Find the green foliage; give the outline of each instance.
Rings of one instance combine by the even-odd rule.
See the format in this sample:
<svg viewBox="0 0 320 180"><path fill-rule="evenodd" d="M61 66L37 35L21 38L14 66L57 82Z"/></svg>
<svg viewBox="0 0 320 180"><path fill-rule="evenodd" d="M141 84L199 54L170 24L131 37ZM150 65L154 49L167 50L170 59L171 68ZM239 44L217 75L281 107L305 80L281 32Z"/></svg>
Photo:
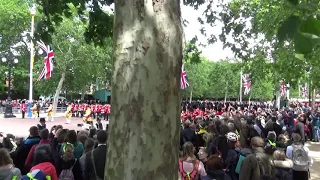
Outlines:
<svg viewBox="0 0 320 180"><path fill-rule="evenodd" d="M85 0L48 0L44 1L40 0L37 0L37 3L42 7L40 11L45 17L38 23L37 30L37 35L46 42L52 42L52 34L57 31L57 27L63 22L64 17L71 18L75 7L75 11L79 19L84 22L88 22L85 30L83 33L85 37L86 42L93 42L98 45L103 45L106 38L112 37L113 29L113 15L103 11L100 7L107 6L113 4L113 0L97 0L93 1ZM88 17L86 15L86 10L88 8L90 9Z"/></svg>
<svg viewBox="0 0 320 180"><path fill-rule="evenodd" d="M202 51L199 50L197 44L196 46L197 39L195 38L193 38L190 42L186 43L184 53L184 57L185 61L190 61L190 63L199 63L201 60L201 56L200 58Z"/></svg>
<svg viewBox="0 0 320 180"><path fill-rule="evenodd" d="M31 17L27 6L26 2L19 3L19 0L2 0L0 3L0 38L1 36L0 45L0 55L14 49L15 52L18 52L18 56L16 57L19 61L18 64L15 64L13 70L12 68L13 89L17 92L27 95L28 88L29 54L26 43L23 41L23 37L27 37L29 35L23 32L29 30ZM3 77L4 73L8 70L8 66L0 61L0 76Z"/></svg>
<svg viewBox="0 0 320 180"><path fill-rule="evenodd" d="M62 73L66 73L66 76L63 90L66 90L70 93L80 93L82 89L87 90L90 85L95 83L97 78L101 77L105 80L110 77L110 68L107 72L105 68L110 67L111 61L112 49L112 44L111 39L105 39L105 45L101 47L96 47L91 43L87 44L83 33L85 30L85 24L78 20L71 20L65 17L52 36L52 45L55 52L55 67L52 79L51 78L37 83L37 89L39 89L43 95L53 94L55 91ZM37 67L38 75L43 64L40 60Z"/></svg>
<svg viewBox="0 0 320 180"><path fill-rule="evenodd" d="M189 83L190 86L186 89L182 90L183 99L189 99L192 90L192 97L196 99L203 98L224 99L225 97L228 99L239 99L240 75L241 63L232 63L228 61L221 61L215 62L206 60L205 58L201 58L200 62L196 64L192 64L190 61L186 61L185 66ZM269 80L272 78L272 73L264 74L255 72L253 78L254 77L250 95L252 99L264 99L269 100L273 98L273 82ZM246 66L246 72L250 72L251 68ZM248 99L249 95L244 97L244 99Z"/></svg>

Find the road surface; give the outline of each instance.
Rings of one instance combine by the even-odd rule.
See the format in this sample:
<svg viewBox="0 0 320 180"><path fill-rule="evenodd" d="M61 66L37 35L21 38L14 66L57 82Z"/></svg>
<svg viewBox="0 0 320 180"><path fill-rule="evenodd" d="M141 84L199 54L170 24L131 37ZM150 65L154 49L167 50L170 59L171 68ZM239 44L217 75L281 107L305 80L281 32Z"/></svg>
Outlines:
<svg viewBox="0 0 320 180"><path fill-rule="evenodd" d="M1 117L0 118L0 132L6 133L10 133L18 137L27 137L29 133L28 131L30 127L38 124L39 123L39 119L22 119L17 116L19 118L15 118L5 119ZM313 159L314 163L310 170L311 174L312 180L320 180L320 143L309 142L305 144L310 150L310 155ZM77 130L81 130L83 128L77 125L83 123L82 118L77 118L73 117L71 120L71 124L65 124L65 118L60 116L61 117L56 117L54 118L54 122L47 122L47 128L50 130L53 125L57 125L61 124L65 128ZM103 122L105 128L106 122L107 121L101 121Z"/></svg>

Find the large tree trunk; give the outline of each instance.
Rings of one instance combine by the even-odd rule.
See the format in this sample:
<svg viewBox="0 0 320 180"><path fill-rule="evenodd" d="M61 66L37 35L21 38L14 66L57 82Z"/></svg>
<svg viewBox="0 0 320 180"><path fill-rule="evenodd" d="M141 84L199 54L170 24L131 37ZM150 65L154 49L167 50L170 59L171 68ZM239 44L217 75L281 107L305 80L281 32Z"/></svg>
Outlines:
<svg viewBox="0 0 320 180"><path fill-rule="evenodd" d="M178 169L180 125L180 74L182 62L182 32L180 8L179 0L115 0L114 40L115 49L114 56L114 72L112 80L112 108L108 143L109 143L106 166L105 180L123 180L127 179L134 180L150 179L155 180L169 180L178 179Z"/></svg>
<svg viewBox="0 0 320 180"><path fill-rule="evenodd" d="M65 68L62 72L61 77L60 79L57 87L56 90L53 103L53 113L55 113L57 109L58 99L59 96L64 82L65 81L65 77L66 73Z"/></svg>
<svg viewBox="0 0 320 180"><path fill-rule="evenodd" d="M312 108L316 108L315 101L316 94L316 90L314 87L312 90L312 101L311 106Z"/></svg>
<svg viewBox="0 0 320 180"><path fill-rule="evenodd" d="M85 91L86 87L83 87L81 90L81 100L84 100L85 96Z"/></svg>

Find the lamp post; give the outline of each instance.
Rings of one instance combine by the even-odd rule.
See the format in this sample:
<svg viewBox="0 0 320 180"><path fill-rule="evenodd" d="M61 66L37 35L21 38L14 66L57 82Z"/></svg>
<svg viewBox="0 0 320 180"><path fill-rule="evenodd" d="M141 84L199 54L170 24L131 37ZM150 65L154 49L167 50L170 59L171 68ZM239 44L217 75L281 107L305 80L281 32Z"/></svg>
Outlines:
<svg viewBox="0 0 320 180"><path fill-rule="evenodd" d="M11 89L11 73L13 65L13 64L17 64L18 63L18 59L14 58L14 59L10 56L9 55L8 60L6 57L2 57L2 62L4 63L8 63L8 83L9 81L8 88L8 94L6 107L5 111L4 118L10 118L15 117L12 112L12 106Z"/></svg>
<svg viewBox="0 0 320 180"><path fill-rule="evenodd" d="M31 38L30 45L30 61L29 78L29 96L28 113L28 117L31 118L32 118L32 113L31 109L33 105L32 106L33 100L33 71L34 53L34 46L33 42L34 30L34 17L36 13L36 7L34 4L33 6L29 8L31 16L31 30L30 34Z"/></svg>

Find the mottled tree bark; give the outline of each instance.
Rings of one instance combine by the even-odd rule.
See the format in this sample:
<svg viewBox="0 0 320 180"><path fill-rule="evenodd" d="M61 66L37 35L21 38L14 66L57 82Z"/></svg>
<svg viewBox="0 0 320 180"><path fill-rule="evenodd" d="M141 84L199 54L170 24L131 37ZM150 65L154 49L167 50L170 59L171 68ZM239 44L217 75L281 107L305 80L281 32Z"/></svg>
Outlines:
<svg viewBox="0 0 320 180"><path fill-rule="evenodd" d="M55 113L57 109L58 99L59 96L62 88L63 86L64 80L65 82L66 69L64 68L62 72L61 77L60 79L57 87L56 90L53 101L53 113Z"/></svg>
<svg viewBox="0 0 320 180"><path fill-rule="evenodd" d="M168 180L178 179L178 161L180 125L180 75L182 59L182 30L180 14L180 5L178 0L115 0L114 44L115 48L114 57L114 72L112 80L112 108L108 143L109 143L106 166L105 177L106 180Z"/></svg>

